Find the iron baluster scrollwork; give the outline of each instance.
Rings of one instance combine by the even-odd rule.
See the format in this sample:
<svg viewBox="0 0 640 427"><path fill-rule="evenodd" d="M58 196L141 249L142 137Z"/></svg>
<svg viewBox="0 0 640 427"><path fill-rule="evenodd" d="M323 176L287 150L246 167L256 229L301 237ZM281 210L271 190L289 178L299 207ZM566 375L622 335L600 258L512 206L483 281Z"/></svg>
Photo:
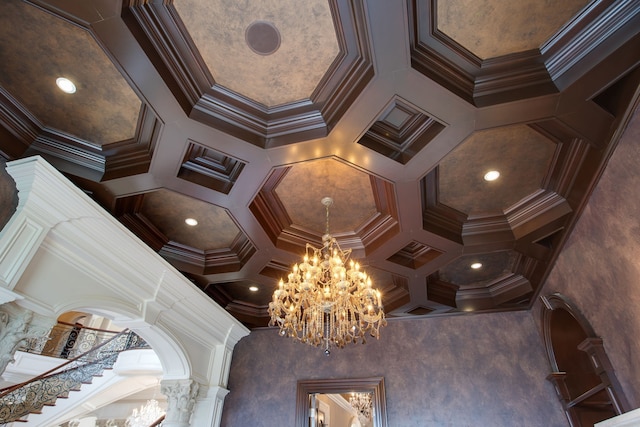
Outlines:
<svg viewBox="0 0 640 427"><path fill-rule="evenodd" d="M55 404L56 399L60 397L66 397L70 391L79 390L82 384L91 382L93 377L101 374L106 369L111 369L115 363L120 352L133 349L149 348L148 344L140 337L131 331L125 330L86 352L39 376L29 381L0 390L0 423L7 423L19 420L30 413L39 412L43 406Z"/></svg>
<svg viewBox="0 0 640 427"><path fill-rule="evenodd" d="M24 340L19 348L20 351L54 357L68 359L72 359L88 351L103 342L107 341L117 335L120 332L88 327L82 325L78 323L74 324L59 322L50 330L48 336L43 337L31 338ZM137 335L132 340L140 339Z"/></svg>

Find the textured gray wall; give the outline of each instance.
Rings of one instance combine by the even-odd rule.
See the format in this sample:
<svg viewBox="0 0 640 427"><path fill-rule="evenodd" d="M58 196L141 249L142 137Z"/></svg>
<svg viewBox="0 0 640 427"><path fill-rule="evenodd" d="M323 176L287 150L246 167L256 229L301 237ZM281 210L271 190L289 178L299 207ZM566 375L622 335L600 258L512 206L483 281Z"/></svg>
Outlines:
<svg viewBox="0 0 640 427"><path fill-rule="evenodd" d="M582 312L603 341L619 380L632 407L640 406L640 324L640 107L623 136L592 196L546 283L544 293L560 292L568 297ZM534 312L539 319L540 306Z"/></svg>
<svg viewBox="0 0 640 427"><path fill-rule="evenodd" d="M531 314L527 312L506 313L393 321L383 330L381 340L333 351L327 358L321 349L293 342L289 339L278 336L275 330L256 330L239 342L234 351L229 382L229 392L224 405L222 425L226 427L294 427L296 384L298 379L385 377L389 427L515 427L564 427L568 425L552 386L545 379L550 369Z"/></svg>

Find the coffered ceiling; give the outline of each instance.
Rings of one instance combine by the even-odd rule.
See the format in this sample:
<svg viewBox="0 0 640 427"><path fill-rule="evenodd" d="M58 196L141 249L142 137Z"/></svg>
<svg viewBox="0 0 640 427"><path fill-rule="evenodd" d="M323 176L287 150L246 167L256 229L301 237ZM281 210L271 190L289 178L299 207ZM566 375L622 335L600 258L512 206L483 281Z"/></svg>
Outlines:
<svg viewBox="0 0 640 427"><path fill-rule="evenodd" d="M637 99L640 71L640 3L635 0L570 1L424 0L266 0L261 2L209 0L5 0L0 18L0 152L7 161L38 154L49 161L200 288L204 298L212 298L249 327L267 326L267 305L277 282L300 257L307 242L320 246L326 218L321 198L331 196L330 230L344 248L351 248L382 293L387 317L422 317L530 308L609 157ZM55 85L57 77L70 78L77 92L66 94ZM482 178L489 170L501 173L495 182ZM185 218L197 219L197 226L186 225Z"/></svg>

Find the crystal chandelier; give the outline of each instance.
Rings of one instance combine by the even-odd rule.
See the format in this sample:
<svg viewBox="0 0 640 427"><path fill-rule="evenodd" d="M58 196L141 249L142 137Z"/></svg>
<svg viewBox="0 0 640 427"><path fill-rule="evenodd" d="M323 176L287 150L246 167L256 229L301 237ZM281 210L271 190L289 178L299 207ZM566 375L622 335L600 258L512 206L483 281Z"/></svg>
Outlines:
<svg viewBox="0 0 640 427"><path fill-rule="evenodd" d="M158 420L159 418L165 414L164 410L159 405L157 400L151 399L144 405L139 408L141 409L134 409L131 415L127 419L125 423L125 427L148 427Z"/></svg>
<svg viewBox="0 0 640 427"><path fill-rule="evenodd" d="M371 419L372 413L372 404L371 393L351 393L349 400L350 405L357 411L359 419L365 421Z"/></svg>
<svg viewBox="0 0 640 427"><path fill-rule="evenodd" d="M320 249L306 243L306 252L302 262L293 266L286 282L281 279L269 305L270 326L278 326L282 335L313 346L324 346L324 352L329 356L331 345L342 349L347 343L365 342L366 333L379 339L379 328L386 325L380 292L372 287L371 279L360 268L359 264L349 259L352 249L342 250L334 237L329 234L329 208L333 203L332 198L326 197L321 200L326 209L326 233L322 238L323 245Z"/></svg>

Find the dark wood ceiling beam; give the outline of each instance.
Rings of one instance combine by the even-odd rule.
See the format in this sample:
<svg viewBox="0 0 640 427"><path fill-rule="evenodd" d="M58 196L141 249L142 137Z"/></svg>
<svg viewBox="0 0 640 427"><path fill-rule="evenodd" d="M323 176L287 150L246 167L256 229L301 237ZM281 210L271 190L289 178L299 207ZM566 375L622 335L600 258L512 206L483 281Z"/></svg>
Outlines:
<svg viewBox="0 0 640 427"><path fill-rule="evenodd" d="M214 81L190 37L184 34L188 34L173 5L169 3L152 3L141 0L128 0L123 3L123 20L142 48L162 77L176 99L188 115L192 108L203 95L205 88L213 87Z"/></svg>
<svg viewBox="0 0 640 427"><path fill-rule="evenodd" d="M500 306L502 304L514 301L522 300L532 293L533 290L529 281L524 277L518 274L512 274L492 283L487 287L490 293L496 306Z"/></svg>
<svg viewBox="0 0 640 427"><path fill-rule="evenodd" d="M490 129L495 127L512 125L514 123L532 123L552 119L557 110L560 94L551 94L537 97L530 99L498 104L476 109L475 114L475 130L481 130Z"/></svg>
<svg viewBox="0 0 640 427"><path fill-rule="evenodd" d="M481 251L485 252L498 250L512 248L515 238L510 224L505 215L497 215L495 216L486 216L475 218L469 218L462 224L462 237L464 245L464 254L473 253L477 251Z"/></svg>
<svg viewBox="0 0 640 427"><path fill-rule="evenodd" d="M90 2L78 2L71 0L26 0L26 1L62 17L86 27L103 20L119 16L120 12L120 0L94 0Z"/></svg>
<svg viewBox="0 0 640 427"><path fill-rule="evenodd" d="M560 218L565 217L573 212L570 206L564 198L553 192L541 190L528 196L506 212L506 218L516 239L528 234L539 228Z"/></svg>
<svg viewBox="0 0 640 427"><path fill-rule="evenodd" d="M0 139L0 149L13 158L18 158L25 152L41 131L43 126L34 116L21 106L19 102L4 89L0 86L0 125L11 135L11 139Z"/></svg>
<svg viewBox="0 0 640 427"><path fill-rule="evenodd" d="M467 219L467 215L450 207L439 203L439 186L438 169L436 168L431 172L421 181L423 221L423 228L428 231L439 235L460 244L463 244L462 232L464 223Z"/></svg>
<svg viewBox="0 0 640 427"><path fill-rule="evenodd" d="M382 296L381 299L384 307L385 313L395 310L409 303L411 299L408 287L408 280L404 277L397 275L392 275L391 283L386 286L383 286L379 283L375 283L374 286L381 291Z"/></svg>
<svg viewBox="0 0 640 427"><path fill-rule="evenodd" d="M546 65L558 88L563 91L574 84L597 65L603 73L619 72L620 67L629 67L629 61L638 62L637 55L629 54L631 52L638 52L637 44L638 40L637 28L640 27L640 8L636 2L632 1L608 0L598 0L592 2L583 10L578 18L573 20L543 47L542 50ZM590 86L581 84L582 92ZM613 52L615 57L610 57Z"/></svg>

